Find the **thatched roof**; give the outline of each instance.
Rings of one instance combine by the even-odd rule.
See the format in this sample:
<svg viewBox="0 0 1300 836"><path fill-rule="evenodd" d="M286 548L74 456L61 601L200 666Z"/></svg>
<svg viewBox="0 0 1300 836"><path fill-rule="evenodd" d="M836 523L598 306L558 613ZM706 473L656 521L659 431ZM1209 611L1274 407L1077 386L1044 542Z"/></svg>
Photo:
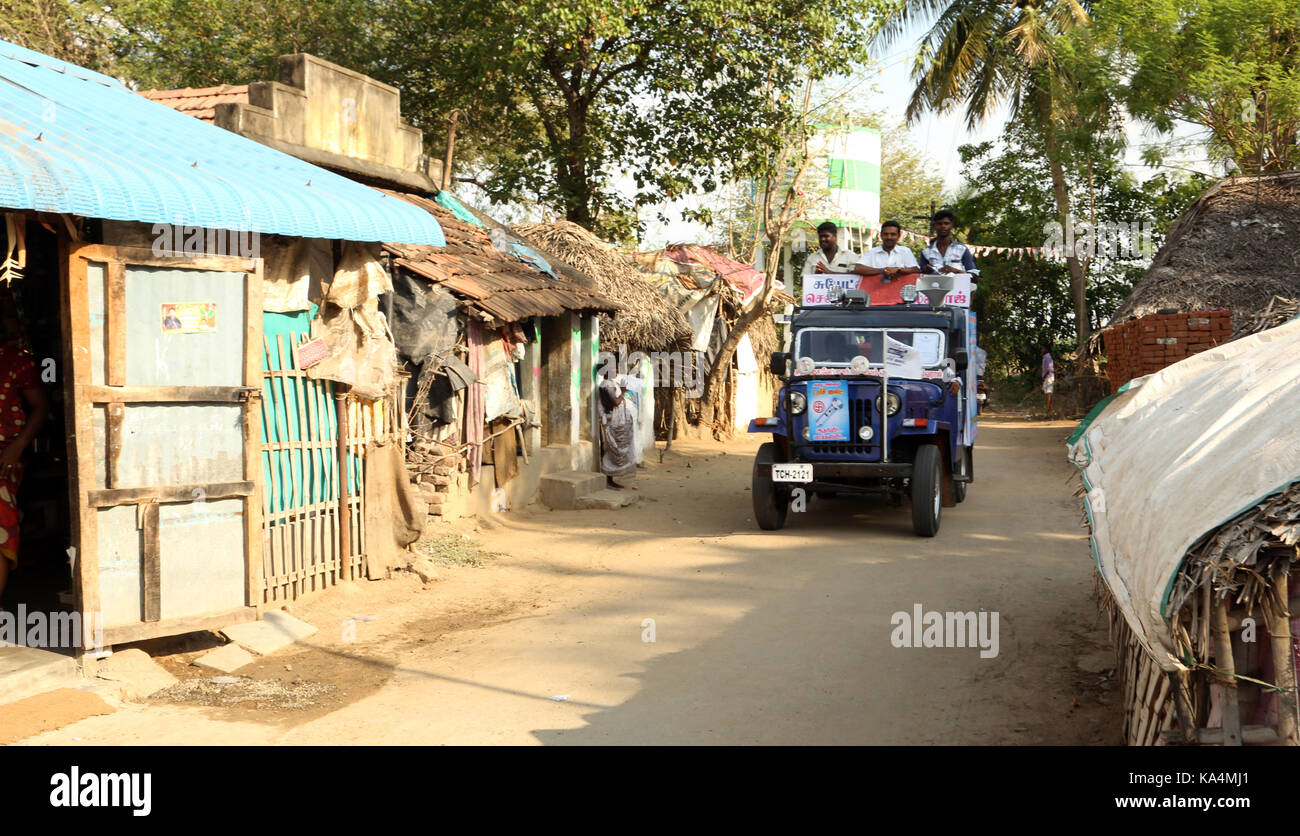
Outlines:
<svg viewBox="0 0 1300 836"><path fill-rule="evenodd" d="M1274 297L1300 298L1300 260L1294 243L1300 236L1300 171L1277 175L1224 179L1202 195L1172 227L1167 239L1145 274L1111 319L1111 325L1171 307L1181 312L1222 308L1230 309L1235 327L1262 315Z"/></svg>
<svg viewBox="0 0 1300 836"><path fill-rule="evenodd" d="M530 241L534 241L570 265L595 279L600 294L623 305L614 317L601 316L601 342L606 351L624 343L630 351L660 351L687 350L692 342L692 334L684 316L626 257L585 229L569 221L562 220L551 223L524 223L510 227L511 231Z"/></svg>

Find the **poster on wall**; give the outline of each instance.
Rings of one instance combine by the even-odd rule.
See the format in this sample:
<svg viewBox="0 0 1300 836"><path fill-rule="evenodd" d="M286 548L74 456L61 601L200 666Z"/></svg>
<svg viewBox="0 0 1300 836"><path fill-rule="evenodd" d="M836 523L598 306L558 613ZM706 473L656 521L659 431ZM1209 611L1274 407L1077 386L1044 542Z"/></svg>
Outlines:
<svg viewBox="0 0 1300 836"><path fill-rule="evenodd" d="M850 441L849 401L846 381L814 381L809 384L808 410L812 441Z"/></svg>
<svg viewBox="0 0 1300 836"><path fill-rule="evenodd" d="M216 331L216 302L179 302L177 303L164 303L161 307L161 328L163 333L204 333Z"/></svg>

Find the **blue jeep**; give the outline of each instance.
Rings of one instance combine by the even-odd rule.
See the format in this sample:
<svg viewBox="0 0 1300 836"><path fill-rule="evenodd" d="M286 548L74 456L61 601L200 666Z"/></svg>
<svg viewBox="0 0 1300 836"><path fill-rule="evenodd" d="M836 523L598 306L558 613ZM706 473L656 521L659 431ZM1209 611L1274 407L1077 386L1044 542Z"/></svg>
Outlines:
<svg viewBox="0 0 1300 836"><path fill-rule="evenodd" d="M791 351L773 353L770 370L783 380L775 417L753 419L750 433L772 433L773 440L760 446L753 469L752 498L757 525L767 531L784 526L794 488L823 495L881 493L897 505L910 496L914 531L921 536L934 536L939 530L941 509L963 501L974 474L972 450L975 432L975 314L964 308L914 302L873 308L863 292L849 290L831 307L798 307L789 322Z"/></svg>

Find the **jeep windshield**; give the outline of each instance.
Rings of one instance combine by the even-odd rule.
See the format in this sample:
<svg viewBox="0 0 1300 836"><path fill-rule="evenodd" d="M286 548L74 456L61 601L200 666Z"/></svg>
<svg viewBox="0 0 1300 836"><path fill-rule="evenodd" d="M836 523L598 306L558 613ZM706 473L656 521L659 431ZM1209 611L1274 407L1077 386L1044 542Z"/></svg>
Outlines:
<svg viewBox="0 0 1300 836"><path fill-rule="evenodd" d="M883 349L886 337L915 348L920 352L923 367L930 368L938 367L945 359L945 333L937 329L825 328L806 328L797 332L794 349L795 367L801 358L810 358L817 368L848 368L856 356L864 356L871 367L883 366Z"/></svg>

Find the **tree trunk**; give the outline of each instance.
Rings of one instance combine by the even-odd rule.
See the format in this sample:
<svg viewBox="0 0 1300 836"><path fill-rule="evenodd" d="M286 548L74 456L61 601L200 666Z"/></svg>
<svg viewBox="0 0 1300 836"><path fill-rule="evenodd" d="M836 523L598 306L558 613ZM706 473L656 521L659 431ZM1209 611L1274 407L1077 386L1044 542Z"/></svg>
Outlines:
<svg viewBox="0 0 1300 836"><path fill-rule="evenodd" d="M1070 202L1068 189L1052 119L1053 110L1049 91L1040 86L1038 92L1046 155L1049 165L1058 219L1064 234L1070 223ZM1090 329L1086 297L1086 278L1082 265L1075 252L1069 251L1066 257L1067 268L1069 272L1071 297L1074 304L1078 350L1081 358ZM1073 240L1072 235L1067 235L1068 240Z"/></svg>
<svg viewBox="0 0 1300 836"><path fill-rule="evenodd" d="M719 351L706 379L701 400L700 424L707 428L712 424L715 416L714 403L714 395L725 381L731 366L731 360L741 339L767 312L767 304L770 294L762 294L755 301L763 304L754 304L739 316Z"/></svg>

